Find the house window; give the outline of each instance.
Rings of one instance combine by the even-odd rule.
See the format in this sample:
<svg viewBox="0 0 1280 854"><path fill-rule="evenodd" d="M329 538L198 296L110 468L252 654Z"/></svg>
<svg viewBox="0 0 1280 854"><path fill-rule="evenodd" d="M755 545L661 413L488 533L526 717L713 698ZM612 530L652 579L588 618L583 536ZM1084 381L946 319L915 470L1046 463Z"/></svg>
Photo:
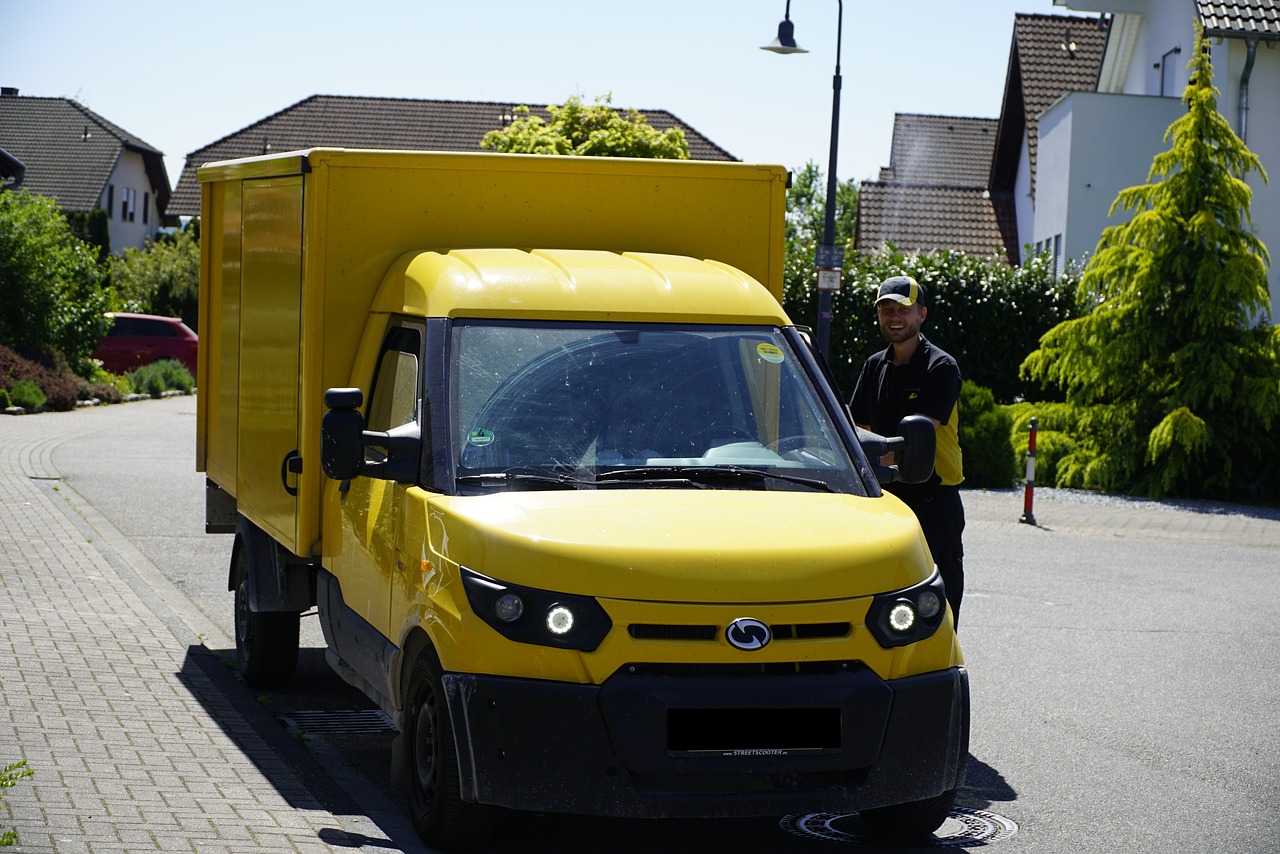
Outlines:
<svg viewBox="0 0 1280 854"><path fill-rule="evenodd" d="M149 224L149 193L145 192L143 193L142 212L142 220L144 224Z"/></svg>
<svg viewBox="0 0 1280 854"><path fill-rule="evenodd" d="M114 185L108 185L107 192L107 202L106 207L109 217L114 211Z"/></svg>
<svg viewBox="0 0 1280 854"><path fill-rule="evenodd" d="M1062 234L1054 235L1053 241L1052 260L1052 273L1055 277L1061 274L1063 269L1062 258Z"/></svg>
<svg viewBox="0 0 1280 854"><path fill-rule="evenodd" d="M130 222L135 221L137 197L136 190L132 188L125 188L122 193L121 208L121 220Z"/></svg>

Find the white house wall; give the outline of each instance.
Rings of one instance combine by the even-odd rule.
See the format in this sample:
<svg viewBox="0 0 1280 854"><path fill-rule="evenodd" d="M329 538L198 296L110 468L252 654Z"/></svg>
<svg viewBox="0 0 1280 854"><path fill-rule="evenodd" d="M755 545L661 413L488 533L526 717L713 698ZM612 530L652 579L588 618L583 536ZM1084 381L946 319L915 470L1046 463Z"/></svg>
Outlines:
<svg viewBox="0 0 1280 854"><path fill-rule="evenodd" d="M1029 235L1034 231L1035 208L1032 191L1028 138L1024 132L1014 187L1015 215L1018 235ZM1029 242L1025 239L1021 239L1022 249Z"/></svg>
<svg viewBox="0 0 1280 854"><path fill-rule="evenodd" d="M1197 16L1194 0L1159 0L1151 5L1150 13L1145 16L1134 44L1133 52L1123 90L1125 94L1142 95L1161 95L1162 65L1165 70L1165 96L1180 97L1189 80L1188 64L1191 58L1193 26Z"/></svg>
<svg viewBox="0 0 1280 854"><path fill-rule="evenodd" d="M1061 261L1080 263L1093 254L1103 229L1127 221L1132 215L1119 208L1113 216L1109 212L1121 189L1146 183L1154 156L1169 147L1163 140L1167 128L1185 111L1180 99L1077 91L1059 100L1041 115L1037 170L1037 205L1032 240L1035 246L1060 247Z"/></svg>
<svg viewBox="0 0 1280 854"><path fill-rule="evenodd" d="M117 161L99 199L98 205L108 211L108 223L111 251L117 254L130 247L140 247L156 235L160 224L156 206L156 195L146 171L143 157L139 153L122 149L120 157ZM125 206L131 190L133 195L132 220L128 215Z"/></svg>

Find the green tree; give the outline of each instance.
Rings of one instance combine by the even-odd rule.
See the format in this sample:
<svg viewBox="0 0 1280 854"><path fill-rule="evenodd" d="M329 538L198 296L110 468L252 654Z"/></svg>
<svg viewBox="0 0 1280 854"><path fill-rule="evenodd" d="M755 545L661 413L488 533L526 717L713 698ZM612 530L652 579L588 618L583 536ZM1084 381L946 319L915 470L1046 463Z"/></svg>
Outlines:
<svg viewBox="0 0 1280 854"><path fill-rule="evenodd" d="M89 371L89 356L108 326L104 313L111 309L111 294L104 284L104 272L96 260L96 249L73 236L64 216L52 200L25 192L0 192L0 342L28 355L47 357L60 352L77 372Z"/></svg>
<svg viewBox="0 0 1280 854"><path fill-rule="evenodd" d="M791 319L798 324L817 326L817 287L815 263L816 248L822 243L825 218L826 180L823 172L815 162L809 160L803 167L792 173L786 200L785 243L783 283L783 305ZM847 247L854 235L858 202L858 186L855 181L837 182L836 203L836 232L833 245ZM831 330L831 348L837 352L843 350L837 328Z"/></svg>
<svg viewBox="0 0 1280 854"><path fill-rule="evenodd" d="M110 259L111 280L120 310L180 317L193 329L198 328L199 246L195 231L189 228L175 235L164 235L140 249L131 248Z"/></svg>
<svg viewBox="0 0 1280 854"><path fill-rule="evenodd" d="M689 159L689 149L683 131L678 128L659 131L651 126L643 114L635 110L617 110L610 106L611 95L597 97L595 105L584 105L577 96L572 96L562 105L547 106L550 122L532 114L528 105L515 108L515 119L503 129L486 133L480 146L504 153L519 153L671 159Z"/></svg>
<svg viewBox="0 0 1280 854"><path fill-rule="evenodd" d="M1147 184L1122 190L1112 207L1134 213L1128 222L1105 229L1081 280L1081 294L1091 307L1087 314L1050 329L1023 365L1025 375L1058 385L1081 414L1077 449L1060 462L1059 484L1158 496L1185 495L1236 498L1278 493L1273 424L1280 413L1280 338L1269 322L1270 305L1266 280L1268 251L1252 232L1249 210L1251 192L1243 177L1252 171L1267 179L1261 165L1218 112L1207 41L1198 30L1190 80L1182 98L1188 111L1171 125L1164 138L1172 147L1154 157Z"/></svg>

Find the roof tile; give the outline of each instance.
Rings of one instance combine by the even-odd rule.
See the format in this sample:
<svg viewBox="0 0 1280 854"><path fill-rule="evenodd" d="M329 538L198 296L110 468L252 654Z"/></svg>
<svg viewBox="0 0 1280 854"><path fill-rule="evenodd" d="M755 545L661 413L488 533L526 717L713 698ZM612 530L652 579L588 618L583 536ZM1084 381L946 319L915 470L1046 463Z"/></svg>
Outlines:
<svg viewBox="0 0 1280 854"><path fill-rule="evenodd" d="M934 184L965 187L987 187L997 126L997 119L898 113L895 117L889 166L881 174L881 181Z"/></svg>
<svg viewBox="0 0 1280 854"><path fill-rule="evenodd" d="M861 251L875 251L888 242L906 251L929 251L949 249L980 255L995 253L1005 246L995 208L988 193L981 188L894 184L879 182L864 182L860 189L856 239L855 246Z"/></svg>
<svg viewBox="0 0 1280 854"><path fill-rule="evenodd" d="M1232 36L1257 35L1270 39L1280 39L1280 0L1234 0L1230 2L1211 2L1207 0L1197 0L1198 9L1204 29L1207 34Z"/></svg>

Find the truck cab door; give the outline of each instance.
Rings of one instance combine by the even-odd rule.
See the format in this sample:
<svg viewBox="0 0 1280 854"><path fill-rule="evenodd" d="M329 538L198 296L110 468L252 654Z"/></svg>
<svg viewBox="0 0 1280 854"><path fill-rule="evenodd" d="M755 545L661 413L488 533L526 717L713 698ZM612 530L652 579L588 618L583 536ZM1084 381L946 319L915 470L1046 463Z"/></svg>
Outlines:
<svg viewBox="0 0 1280 854"><path fill-rule="evenodd" d="M334 575L338 578L343 598L347 605L386 637L390 637L390 607L393 584L397 576L398 544L407 487L414 485L360 475L349 482L349 486L340 496L342 543L332 563ZM371 397L366 421L368 431L385 432L420 419L421 384L419 374L422 334L421 329L394 321L384 340L373 381ZM370 448L365 451L367 462L383 462L382 454L376 449Z"/></svg>

